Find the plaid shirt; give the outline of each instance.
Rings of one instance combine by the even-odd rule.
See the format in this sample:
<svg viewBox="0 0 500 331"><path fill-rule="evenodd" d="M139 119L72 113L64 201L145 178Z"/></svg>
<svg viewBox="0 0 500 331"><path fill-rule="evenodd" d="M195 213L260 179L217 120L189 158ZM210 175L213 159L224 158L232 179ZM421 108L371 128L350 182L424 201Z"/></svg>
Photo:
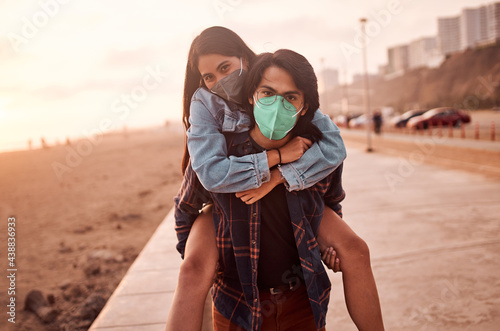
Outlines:
<svg viewBox="0 0 500 331"><path fill-rule="evenodd" d="M261 322L261 309L257 280L260 239L260 217L261 207L259 201L248 206L232 194L225 194L208 193L199 182L192 168L188 165L181 188L175 199L175 208L176 230L179 241L177 248L183 255L188 233L202 206L212 199L214 204L214 220L219 257L219 271L214 285L213 298L217 310L224 316L247 330L259 330ZM306 285L317 328L320 329L325 326L331 284L322 263L316 236L323 214L323 209L325 204L341 215L341 202L345 196L341 184L342 164L333 173L310 188L301 191L285 192L301 266L300 270L294 271ZM226 135L230 155L240 156L257 152L249 139L249 132Z"/></svg>

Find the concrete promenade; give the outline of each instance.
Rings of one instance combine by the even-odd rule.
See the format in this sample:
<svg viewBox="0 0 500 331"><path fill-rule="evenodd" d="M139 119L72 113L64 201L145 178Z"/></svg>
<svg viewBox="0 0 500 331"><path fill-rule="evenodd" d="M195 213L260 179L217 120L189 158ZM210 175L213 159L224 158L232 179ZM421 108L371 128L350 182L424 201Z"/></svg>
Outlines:
<svg viewBox="0 0 500 331"><path fill-rule="evenodd" d="M371 250L372 264L377 283L387 330L497 330L500 323L500 260L497 255L500 248L500 182L472 173L419 163L413 160L362 151L348 145L348 157L345 163L343 181L346 197L343 206L344 218L359 235L366 240ZM181 260L175 249L176 239L174 229L173 213L170 212L131 267L92 326L90 330L134 330L157 331L163 330L175 286ZM341 274L331 274L332 292L326 330L356 330L346 310L342 290Z"/></svg>

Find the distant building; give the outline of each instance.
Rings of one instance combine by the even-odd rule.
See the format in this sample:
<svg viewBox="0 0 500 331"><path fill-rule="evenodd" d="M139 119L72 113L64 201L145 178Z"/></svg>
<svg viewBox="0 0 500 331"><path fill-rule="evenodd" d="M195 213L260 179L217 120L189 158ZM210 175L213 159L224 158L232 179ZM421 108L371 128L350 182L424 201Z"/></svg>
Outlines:
<svg viewBox="0 0 500 331"><path fill-rule="evenodd" d="M398 46L392 47L388 49L388 63L387 68L388 74L403 74L409 67L408 49L408 45L402 45Z"/></svg>
<svg viewBox="0 0 500 331"><path fill-rule="evenodd" d="M412 41L408 46L408 65L410 69L413 69L421 67L436 67L440 65L443 59L443 57L439 49L437 37L425 37Z"/></svg>
<svg viewBox="0 0 500 331"><path fill-rule="evenodd" d="M447 55L451 53L467 49L479 45L493 43L500 39L500 2L490 4L474 8L467 8L463 9L460 15L455 17L442 18L438 18L438 33L439 47L443 55Z"/></svg>
<svg viewBox="0 0 500 331"><path fill-rule="evenodd" d="M383 77L384 76L388 74L388 65L386 64L384 65L380 65L378 66L378 70L379 76Z"/></svg>
<svg viewBox="0 0 500 331"><path fill-rule="evenodd" d="M355 83L364 80L365 76L364 74L354 74L352 77L352 82ZM370 81L379 77L379 75L377 74L368 74L368 78Z"/></svg>
<svg viewBox="0 0 500 331"><path fill-rule="evenodd" d="M500 39L500 2L486 5L486 13L487 25L486 23L487 37L488 41L495 41Z"/></svg>
<svg viewBox="0 0 500 331"><path fill-rule="evenodd" d="M379 74L386 79L391 79L404 74L407 70L422 67L438 67L442 62L446 55L481 45L488 45L496 42L500 42L500 2L498 2L475 8L464 8L459 16L438 18L438 35L435 37L423 37L413 41L407 45L401 45L388 48L388 61L387 65L379 66Z"/></svg>
<svg viewBox="0 0 500 331"><path fill-rule="evenodd" d="M332 97L332 91L335 87L339 86L339 75L338 70L329 68L325 68L319 73L318 78L318 87L320 94L320 101L322 106L322 110L325 114L332 115L338 107L335 103L336 100Z"/></svg>
<svg viewBox="0 0 500 331"><path fill-rule="evenodd" d="M439 47L441 54L446 55L461 50L460 39L460 17L458 16L456 17L438 18L438 37Z"/></svg>
<svg viewBox="0 0 500 331"><path fill-rule="evenodd" d="M466 49L470 47L475 47L479 43L484 41L488 39L487 31L486 5L478 8L467 8L463 10L460 19L460 50Z"/></svg>
<svg viewBox="0 0 500 331"><path fill-rule="evenodd" d="M322 93L333 88L338 86L339 84L339 75L338 70L329 68L325 68L318 76L320 93Z"/></svg>

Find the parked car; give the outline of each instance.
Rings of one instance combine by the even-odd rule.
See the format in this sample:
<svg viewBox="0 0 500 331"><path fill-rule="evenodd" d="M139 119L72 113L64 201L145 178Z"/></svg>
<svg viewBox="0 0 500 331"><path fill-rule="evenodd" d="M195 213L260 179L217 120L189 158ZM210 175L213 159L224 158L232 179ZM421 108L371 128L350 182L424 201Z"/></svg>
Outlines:
<svg viewBox="0 0 500 331"><path fill-rule="evenodd" d="M350 119L348 123L350 128L360 128L364 127L367 123L366 116L365 114L361 114L361 115Z"/></svg>
<svg viewBox="0 0 500 331"><path fill-rule="evenodd" d="M391 123L394 127L399 128L403 128L407 126L407 122L412 118L423 114L428 110L410 110L400 115L395 117L391 119Z"/></svg>
<svg viewBox="0 0 500 331"><path fill-rule="evenodd" d="M409 120L406 127L419 129L421 128L426 129L431 126L431 127L440 125L445 126L449 126L450 124L454 126L458 126L462 123L469 123L471 120L469 115L463 111L448 107L442 107L438 108L432 109L419 116L414 117Z"/></svg>

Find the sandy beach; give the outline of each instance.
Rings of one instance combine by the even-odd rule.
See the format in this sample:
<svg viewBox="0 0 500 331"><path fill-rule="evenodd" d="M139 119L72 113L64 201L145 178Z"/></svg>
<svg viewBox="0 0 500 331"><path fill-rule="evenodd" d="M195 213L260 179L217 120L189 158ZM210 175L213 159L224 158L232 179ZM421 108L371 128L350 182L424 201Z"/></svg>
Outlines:
<svg viewBox="0 0 500 331"><path fill-rule="evenodd" d="M15 281L15 298L16 306L15 325L7 321L4 304L0 326L0 330L86 330L90 324L93 311L103 305L156 228L171 208L181 181L180 163L183 151L184 135L181 128L161 129L107 135L91 144L86 141L74 142L69 146L55 146L45 149L4 153L0 154L0 213L4 227L0 233L0 242L7 243L7 217L15 217L15 266L17 270ZM57 321L43 325L33 313L23 311L25 298L29 290L41 290L44 296L53 295L54 306L59 312ZM2 289L9 287L8 279L2 275L0 284ZM7 248L4 244L1 255L4 264L7 259ZM7 300L7 291L2 290L2 302ZM96 294L89 302L85 302L92 294ZM84 311L90 305L93 309ZM53 169L64 169L58 172Z"/></svg>
<svg viewBox="0 0 500 331"><path fill-rule="evenodd" d="M180 163L182 155L184 134L180 128L174 126L134 132L110 134L92 143L84 141L42 149L0 154L0 214L6 224L9 217L15 217L15 266L16 270L15 287L15 325L2 318L0 325L1 330L86 330L159 224L173 206L173 198L181 183ZM367 190L375 185L387 191L387 184L379 178L367 186L347 180L345 209L350 223L369 243L373 253L373 263L386 319L406 329L418 330L420 325L427 325L424 330L456 330L459 326L498 320L498 300L494 298L498 290L498 279L493 276L499 268L492 255L498 241L498 222L481 212L496 209L495 205L465 205L461 207L446 206L445 211L425 211L425 223L409 225L397 221L420 211L411 209L387 211L377 200L364 199L369 208L361 211L349 197L355 195L362 198ZM25 298L30 290L40 290L57 312L57 319L44 325L34 313L24 311ZM484 162L498 166L499 153L487 153L488 160L479 160L477 154L436 146L431 154L425 155L423 162L449 166L446 162L437 162L433 155L448 156L463 163ZM329 326L341 330L355 329L343 308L343 296L339 293L341 274L333 276L335 293L332 299L338 309L329 313ZM380 154L400 155L402 159L411 159L413 144L395 144L376 140ZM460 208L481 220L481 226L465 217L441 224L438 220L451 210ZM363 148L362 140L345 133L346 144L351 153L360 153ZM475 251L452 243L461 238L480 247L487 247L487 255ZM405 192L403 183L398 183L396 193L416 197L425 203L425 186L418 192ZM471 183L484 175L490 177L492 187L498 187L498 177L495 171L470 175ZM424 250L429 247L441 246L451 253L440 259L438 250ZM370 210L375 210L376 222L365 222ZM6 243L8 235L7 224L0 234L0 240ZM468 195L464 187L457 196L457 204ZM0 284L4 290L9 287L9 279L2 277ZM346 170L367 165L350 163L348 157ZM419 181L417 170L406 180ZM423 284L414 285L415 274ZM5 246L0 256L7 261ZM403 306L400 302L402 293L406 293ZM487 330L494 330L493 324L488 324ZM426 288L425 293L413 291Z"/></svg>

